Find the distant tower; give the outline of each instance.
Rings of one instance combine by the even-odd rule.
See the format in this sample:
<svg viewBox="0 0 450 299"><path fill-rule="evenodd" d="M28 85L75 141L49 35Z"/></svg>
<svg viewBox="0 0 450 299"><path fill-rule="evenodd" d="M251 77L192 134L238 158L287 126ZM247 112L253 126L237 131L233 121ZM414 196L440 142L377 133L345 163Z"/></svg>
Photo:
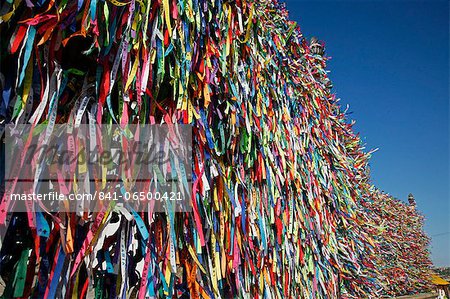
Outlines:
<svg viewBox="0 0 450 299"><path fill-rule="evenodd" d="M416 202L414 197L412 193L411 192L408 196L408 200L410 205L415 207L416 206Z"/></svg>

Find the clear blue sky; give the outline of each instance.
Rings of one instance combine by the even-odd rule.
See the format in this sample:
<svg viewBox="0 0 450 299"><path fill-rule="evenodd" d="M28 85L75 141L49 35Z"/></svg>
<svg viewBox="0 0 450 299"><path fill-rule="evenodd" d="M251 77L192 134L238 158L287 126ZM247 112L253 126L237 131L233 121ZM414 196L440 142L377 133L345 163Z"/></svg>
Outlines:
<svg viewBox="0 0 450 299"><path fill-rule="evenodd" d="M305 37L316 36L326 42L327 55L333 57L328 65L337 95L341 99L341 105L350 104L351 118L356 120L356 129L361 135L368 148L380 148L371 159L372 180L379 188L396 197L405 200L410 192L414 194L419 208L426 218L425 230L432 239L432 259L436 266L450 266L449 145L449 1L319 1L287 0L287 6L291 19L298 22Z"/></svg>

